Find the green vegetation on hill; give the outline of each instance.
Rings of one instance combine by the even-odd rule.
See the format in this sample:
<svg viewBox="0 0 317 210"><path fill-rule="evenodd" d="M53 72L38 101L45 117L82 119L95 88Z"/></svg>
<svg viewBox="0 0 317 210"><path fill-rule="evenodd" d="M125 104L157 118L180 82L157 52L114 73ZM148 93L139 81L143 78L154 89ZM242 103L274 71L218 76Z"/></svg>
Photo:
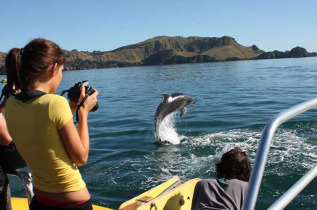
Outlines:
<svg viewBox="0 0 317 210"><path fill-rule="evenodd" d="M111 51L105 52L98 51L90 52L74 50L70 51L64 50L65 55L67 60L65 66L66 70L94 69L114 67L139 66L144 65L161 65L172 64L195 63L225 61L247 60L250 59L270 59L275 58L298 57L316 56L316 53L309 53L303 48L297 47L289 51L283 52L277 51L269 52L265 52L261 50L255 45L247 47L238 44L234 38L226 36L220 38L200 37L194 36L185 38L180 36L175 37L159 36L144 41L139 43L121 47ZM6 54L0 52L0 72L4 73L4 61Z"/></svg>
<svg viewBox="0 0 317 210"><path fill-rule="evenodd" d="M0 74L5 74L5 63L6 53L0 52Z"/></svg>
<svg viewBox="0 0 317 210"><path fill-rule="evenodd" d="M97 68L118 67L127 66L150 65L180 64L185 63L192 63L209 62L231 60L241 60L254 58L263 53L264 52L255 47L245 47L237 43L233 38L226 36L219 38L197 37L188 37L188 38L177 36L178 37L158 36L139 43L118 48L112 51L104 52L95 52L93 53L73 51L65 51L67 62L65 68L70 70L77 69Z"/></svg>
<svg viewBox="0 0 317 210"><path fill-rule="evenodd" d="M279 51L267 52L262 54L255 58L256 59L270 59L287 58L294 58L305 57L314 56L314 53L308 53L306 50L306 49L300 47L296 47L291 50L292 51L287 51L283 52Z"/></svg>

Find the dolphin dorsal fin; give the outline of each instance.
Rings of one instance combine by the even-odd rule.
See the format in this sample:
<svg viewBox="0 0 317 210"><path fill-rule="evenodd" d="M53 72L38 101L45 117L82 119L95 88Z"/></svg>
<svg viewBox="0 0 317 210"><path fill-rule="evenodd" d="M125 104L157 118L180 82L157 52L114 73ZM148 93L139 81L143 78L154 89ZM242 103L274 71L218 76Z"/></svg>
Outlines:
<svg viewBox="0 0 317 210"><path fill-rule="evenodd" d="M166 101L170 96L170 95L166 93L162 93L162 94L164 97L164 101Z"/></svg>

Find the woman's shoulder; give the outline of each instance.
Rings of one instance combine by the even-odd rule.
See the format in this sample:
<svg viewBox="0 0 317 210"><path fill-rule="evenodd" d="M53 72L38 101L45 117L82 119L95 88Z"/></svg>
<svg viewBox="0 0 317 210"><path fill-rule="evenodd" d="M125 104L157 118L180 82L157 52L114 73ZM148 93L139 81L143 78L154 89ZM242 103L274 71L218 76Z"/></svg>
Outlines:
<svg viewBox="0 0 317 210"><path fill-rule="evenodd" d="M50 99L49 102L49 114L50 118L54 121L58 121L60 123L62 119L63 124L64 126L65 122L68 122L71 117L72 119L72 113L68 102L66 98L65 97L53 94L47 94Z"/></svg>
<svg viewBox="0 0 317 210"><path fill-rule="evenodd" d="M43 100L46 100L44 101L48 102L50 109L53 108L58 107L56 108L69 107L69 104L66 98L62 96L53 94L45 94Z"/></svg>
<svg viewBox="0 0 317 210"><path fill-rule="evenodd" d="M53 94L47 94L43 97L45 97L51 101L55 101L53 102L58 101L56 102L60 101L63 102L67 102L67 99L64 97L59 95Z"/></svg>

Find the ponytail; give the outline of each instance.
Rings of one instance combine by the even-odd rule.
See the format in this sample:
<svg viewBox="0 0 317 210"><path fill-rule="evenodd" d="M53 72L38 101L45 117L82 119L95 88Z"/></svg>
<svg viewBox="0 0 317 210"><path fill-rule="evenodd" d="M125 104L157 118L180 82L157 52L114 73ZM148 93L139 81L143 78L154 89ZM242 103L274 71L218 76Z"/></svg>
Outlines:
<svg viewBox="0 0 317 210"><path fill-rule="evenodd" d="M10 50L6 58L5 62L7 77L8 89L11 95L15 93L15 90L20 89L20 90L24 89L22 87L23 84L20 78L20 68L21 58L20 60L22 49L16 48L14 48Z"/></svg>

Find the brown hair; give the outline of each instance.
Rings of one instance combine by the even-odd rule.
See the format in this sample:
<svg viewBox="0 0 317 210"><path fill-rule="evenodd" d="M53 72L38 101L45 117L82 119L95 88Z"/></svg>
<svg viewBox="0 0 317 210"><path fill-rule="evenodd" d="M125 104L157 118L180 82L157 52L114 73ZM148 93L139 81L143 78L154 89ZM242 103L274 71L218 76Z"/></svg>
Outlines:
<svg viewBox="0 0 317 210"><path fill-rule="evenodd" d="M251 165L250 161L245 152L240 151L236 149L231 149L231 150L225 153L221 158L221 162L216 164L215 163L216 169L216 176L219 180L221 178L232 179L237 179L248 182L250 177L251 169Z"/></svg>
<svg viewBox="0 0 317 210"><path fill-rule="evenodd" d="M23 48L14 48L10 50L6 58L5 64L8 82L8 87L11 94L15 94L15 90L19 90L22 92L26 91L30 89L30 82L32 79L37 77L56 63L59 65L63 65L66 60L62 50L58 45L51 41L42 38L38 38L31 41Z"/></svg>

